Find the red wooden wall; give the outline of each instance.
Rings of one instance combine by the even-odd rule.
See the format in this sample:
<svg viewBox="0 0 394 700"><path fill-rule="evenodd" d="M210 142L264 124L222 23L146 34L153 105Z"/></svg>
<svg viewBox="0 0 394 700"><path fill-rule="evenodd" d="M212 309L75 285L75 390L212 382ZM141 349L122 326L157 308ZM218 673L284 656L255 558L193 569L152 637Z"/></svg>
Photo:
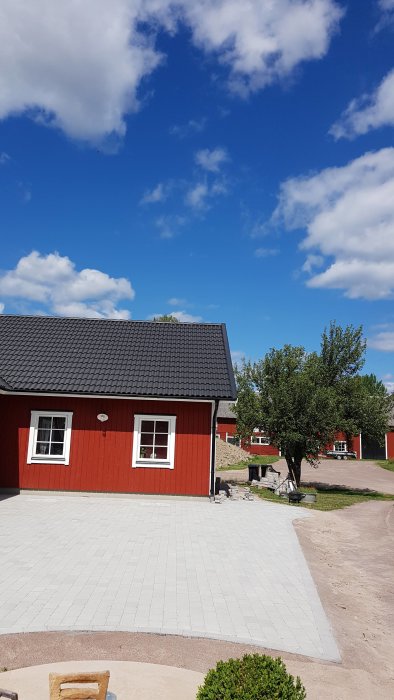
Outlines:
<svg viewBox="0 0 394 700"><path fill-rule="evenodd" d="M335 437L335 441L345 441L347 444L347 450L356 452L357 459L360 459L361 449L361 438L360 434L352 437L351 440L347 439L346 434L342 432L338 432ZM325 449L330 450L334 450L334 443L331 444Z"/></svg>
<svg viewBox="0 0 394 700"><path fill-rule="evenodd" d="M49 490L198 495L209 495L211 430L211 403L49 397L3 396L0 398L1 426L0 487ZM173 470L147 467L131 468L134 413L176 415L175 466ZM73 411L70 457L70 465L30 464L26 462L31 410ZM98 413L106 413L110 418L104 425L97 420Z"/></svg>
<svg viewBox="0 0 394 700"><path fill-rule="evenodd" d="M236 431L236 421L229 419L223 419L217 418L217 427L216 432L222 440L226 441L226 434L231 435L235 435Z"/></svg>
<svg viewBox="0 0 394 700"><path fill-rule="evenodd" d="M217 418L217 427L216 432L222 440L226 441L226 433L229 435L236 435L236 419L232 420L227 418ZM267 455L271 456L280 454L278 450L274 445L262 445L242 444L242 448L244 449L253 455Z"/></svg>

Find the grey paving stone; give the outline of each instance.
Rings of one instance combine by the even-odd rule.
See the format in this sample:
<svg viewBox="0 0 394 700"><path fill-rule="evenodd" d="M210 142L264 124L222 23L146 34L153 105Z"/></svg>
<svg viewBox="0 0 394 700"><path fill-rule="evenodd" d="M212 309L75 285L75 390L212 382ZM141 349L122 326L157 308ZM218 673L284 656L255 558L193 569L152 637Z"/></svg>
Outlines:
<svg viewBox="0 0 394 700"><path fill-rule="evenodd" d="M330 660L339 660L339 652L292 524L293 517L307 516L307 512L263 502L225 502L219 505L196 501L85 497L20 495L0 502L0 529L2 546L0 552L0 633L48 630L110 630L143 631L208 637L253 644Z"/></svg>

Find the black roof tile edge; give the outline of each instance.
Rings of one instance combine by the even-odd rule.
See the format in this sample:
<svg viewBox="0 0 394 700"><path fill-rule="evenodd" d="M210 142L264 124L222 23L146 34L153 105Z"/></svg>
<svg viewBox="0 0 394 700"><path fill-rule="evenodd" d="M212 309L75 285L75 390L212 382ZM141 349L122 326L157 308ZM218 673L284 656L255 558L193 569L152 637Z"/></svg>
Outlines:
<svg viewBox="0 0 394 700"><path fill-rule="evenodd" d="M70 391L50 390L46 389L42 391L37 390L15 390L11 388L7 389L0 387L5 395L18 395L41 396L59 396L75 398L81 397L125 399L131 399L150 400L150 399L167 401L165 400L198 401L213 401L217 400L222 401L230 401L234 399L226 395L221 395L209 396L203 395L199 396L162 394L134 394L102 392L82 391L75 392Z"/></svg>
<svg viewBox="0 0 394 700"><path fill-rule="evenodd" d="M237 397L237 390L234 373L230 350L228 339L227 330L225 324L221 324L223 340L228 368L228 373L230 381L231 386L232 394L229 398L235 400Z"/></svg>
<svg viewBox="0 0 394 700"><path fill-rule="evenodd" d="M13 391L13 388L4 378L0 376L0 389L4 390Z"/></svg>

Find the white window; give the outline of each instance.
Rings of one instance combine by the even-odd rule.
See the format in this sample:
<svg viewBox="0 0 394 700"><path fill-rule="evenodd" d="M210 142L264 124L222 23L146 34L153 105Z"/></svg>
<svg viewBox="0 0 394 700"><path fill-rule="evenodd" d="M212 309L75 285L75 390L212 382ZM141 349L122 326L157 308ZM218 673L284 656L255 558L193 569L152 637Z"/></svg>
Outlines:
<svg viewBox="0 0 394 700"><path fill-rule="evenodd" d="M239 438L237 437L233 434L226 433L226 442L233 445L238 446L239 446Z"/></svg>
<svg viewBox="0 0 394 700"><path fill-rule="evenodd" d="M134 420L134 433L133 446L132 467L152 467L174 469L175 433L176 416L154 415L135 415Z"/></svg>
<svg viewBox="0 0 394 700"><path fill-rule="evenodd" d="M334 451L337 452L347 452L347 445L346 441L336 441L334 444Z"/></svg>
<svg viewBox="0 0 394 700"><path fill-rule="evenodd" d="M269 436L265 435L255 435L255 434L251 436L251 444L254 445L263 445L267 446L271 444L271 442Z"/></svg>
<svg viewBox="0 0 394 700"><path fill-rule="evenodd" d="M27 461L28 464L35 463L58 463L68 465L69 461L72 417L72 412L32 411L29 438Z"/></svg>

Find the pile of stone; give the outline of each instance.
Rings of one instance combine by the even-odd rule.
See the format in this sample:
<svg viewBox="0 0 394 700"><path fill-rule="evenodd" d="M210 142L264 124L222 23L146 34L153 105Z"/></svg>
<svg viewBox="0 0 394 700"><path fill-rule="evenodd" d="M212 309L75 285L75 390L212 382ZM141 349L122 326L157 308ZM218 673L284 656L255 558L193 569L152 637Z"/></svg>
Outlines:
<svg viewBox="0 0 394 700"><path fill-rule="evenodd" d="M250 487L243 487L241 488L234 484L229 486L229 493L221 489L216 496L215 494L214 503L222 503L227 501L233 501L246 500L250 501L254 500L254 496L251 492Z"/></svg>
<svg viewBox="0 0 394 700"><path fill-rule="evenodd" d="M236 464L241 461L250 460L250 454L244 450L234 445L228 443L218 438L216 440L216 468L221 468Z"/></svg>

